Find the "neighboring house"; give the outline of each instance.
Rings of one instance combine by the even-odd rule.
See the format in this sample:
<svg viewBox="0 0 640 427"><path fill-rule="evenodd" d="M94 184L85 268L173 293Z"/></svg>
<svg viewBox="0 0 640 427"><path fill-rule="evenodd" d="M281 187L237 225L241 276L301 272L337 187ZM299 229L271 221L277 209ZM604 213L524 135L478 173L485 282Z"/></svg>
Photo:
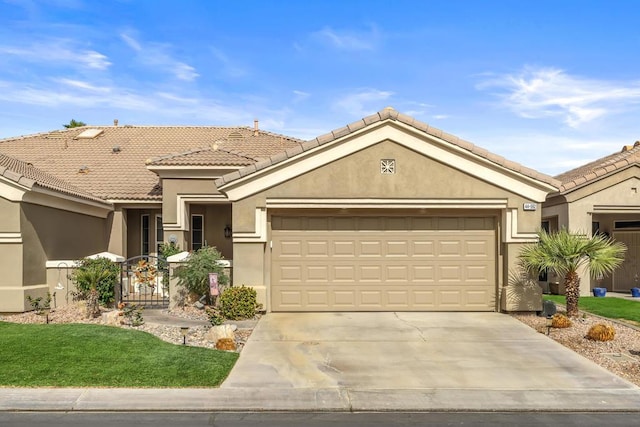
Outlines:
<svg viewBox="0 0 640 427"><path fill-rule="evenodd" d="M624 146L620 152L612 154L556 176L561 183L559 192L551 193L543 205L543 227L553 231L564 226L569 230L590 235L597 233L603 233L627 245L627 251L623 265L609 277L601 278L592 278L583 273L581 280L581 294L588 295L593 287L602 286L614 291L626 292L640 283L640 193L640 141L631 146Z"/></svg>
<svg viewBox="0 0 640 427"><path fill-rule="evenodd" d="M107 212L92 224L92 230L61 230L67 250L62 255L55 240L36 262L4 266L20 270L44 271L43 261L56 257L77 258L105 250L127 257L155 253L160 242L171 240L190 251L206 245L218 247L226 258L233 261L234 283L254 286L266 311L372 311L399 310L498 311L521 245L533 241L542 216L536 204L543 202L549 192L558 191L559 181L493 154L389 108L307 142L250 128L113 126L79 128L0 141L0 151L92 195L91 201ZM36 274L27 282L19 272L0 278L0 311L24 311L24 295L46 292L50 287ZM20 217L3 207L0 215L22 225L10 229L10 237L23 239L21 250L26 254L33 249L24 241L26 228L46 235L47 224ZM1 181L0 200L21 205L27 201L11 197L10 182ZM61 205L50 205L61 217L69 214L69 225L75 221L74 211ZM94 240L92 248L75 246ZM3 249L12 242L0 242Z"/></svg>

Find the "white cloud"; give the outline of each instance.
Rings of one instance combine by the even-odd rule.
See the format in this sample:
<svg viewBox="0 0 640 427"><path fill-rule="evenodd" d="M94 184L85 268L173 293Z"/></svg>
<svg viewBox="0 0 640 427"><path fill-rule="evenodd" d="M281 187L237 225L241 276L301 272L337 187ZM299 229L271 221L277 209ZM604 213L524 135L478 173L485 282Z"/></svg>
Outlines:
<svg viewBox="0 0 640 427"><path fill-rule="evenodd" d="M199 76L194 67L188 65L180 62L176 62L173 67L173 73L178 79L186 81L192 81Z"/></svg>
<svg viewBox="0 0 640 427"><path fill-rule="evenodd" d="M436 114L438 115L434 115L433 118L438 120L442 120L450 118L450 116L445 114Z"/></svg>
<svg viewBox="0 0 640 427"><path fill-rule="evenodd" d="M365 32L345 31L336 30L330 27L325 27L321 30L313 33L312 37L319 40L324 43L341 50L357 51L362 50L374 50L380 37L378 32L375 26L372 26L370 30Z"/></svg>
<svg viewBox="0 0 640 427"><path fill-rule="evenodd" d="M121 33L120 36L125 43L133 50L135 51L140 63L156 69L160 67L180 80L191 82L200 76L194 67L190 65L175 59L167 52L170 48L169 45L154 43L145 44L141 43L129 33Z"/></svg>
<svg viewBox="0 0 640 427"><path fill-rule="evenodd" d="M120 36L125 42L128 46L137 52L141 51L142 47L139 42L132 37L125 33L121 33Z"/></svg>
<svg viewBox="0 0 640 427"><path fill-rule="evenodd" d="M393 92L374 89L365 89L348 94L333 103L333 108L337 110L359 118L366 116L382 109L383 108L382 101L388 100L393 94Z"/></svg>
<svg viewBox="0 0 640 427"><path fill-rule="evenodd" d="M107 56L97 51L80 48L75 41L58 39L34 43L26 47L0 46L0 54L18 57L23 60L36 63L54 63L69 64L85 68L100 70L107 69L111 64Z"/></svg>
<svg viewBox="0 0 640 427"><path fill-rule="evenodd" d="M295 103L301 102L307 99L311 96L311 94L303 91L297 90L293 90L292 92L294 96L294 98L292 102Z"/></svg>
<svg viewBox="0 0 640 427"><path fill-rule="evenodd" d="M107 87L102 87L94 85L84 81L70 79L64 78L52 79L61 84L72 87L86 90L91 92L106 93L110 91L111 89Z"/></svg>
<svg viewBox="0 0 640 427"><path fill-rule="evenodd" d="M640 102L640 82L619 83L610 81L586 78L567 74L564 70L553 68L539 68L525 67L520 73L501 75L487 79L478 85L478 89L497 88L503 104L520 116L526 118L542 118L546 117L559 118L570 127L575 128L601 117L629 109L631 105Z"/></svg>

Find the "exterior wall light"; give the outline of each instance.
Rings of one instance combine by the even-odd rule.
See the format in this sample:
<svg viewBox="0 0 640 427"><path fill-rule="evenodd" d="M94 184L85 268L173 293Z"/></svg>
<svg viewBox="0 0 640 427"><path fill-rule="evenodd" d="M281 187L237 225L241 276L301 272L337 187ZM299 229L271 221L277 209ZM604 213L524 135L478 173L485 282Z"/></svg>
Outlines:
<svg viewBox="0 0 640 427"><path fill-rule="evenodd" d="M227 224L224 229L224 237L227 238L231 238L232 234L232 230L231 226Z"/></svg>

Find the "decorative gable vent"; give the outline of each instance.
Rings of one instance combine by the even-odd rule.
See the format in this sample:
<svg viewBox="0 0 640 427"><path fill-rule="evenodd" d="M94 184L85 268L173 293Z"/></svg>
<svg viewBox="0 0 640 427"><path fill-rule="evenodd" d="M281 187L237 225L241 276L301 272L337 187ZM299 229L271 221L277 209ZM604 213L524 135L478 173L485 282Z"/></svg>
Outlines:
<svg viewBox="0 0 640 427"><path fill-rule="evenodd" d="M102 129L88 129L81 132L78 136L77 134L76 139L93 139L95 138L104 132L104 130Z"/></svg>
<svg viewBox="0 0 640 427"><path fill-rule="evenodd" d="M239 132L233 132L228 135L228 140L243 140L244 138L244 136Z"/></svg>

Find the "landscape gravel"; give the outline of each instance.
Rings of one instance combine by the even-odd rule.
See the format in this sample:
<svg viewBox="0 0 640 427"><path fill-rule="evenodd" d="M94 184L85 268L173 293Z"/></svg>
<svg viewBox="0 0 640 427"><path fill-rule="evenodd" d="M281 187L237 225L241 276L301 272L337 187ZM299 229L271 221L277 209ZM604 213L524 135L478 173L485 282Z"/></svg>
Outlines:
<svg viewBox="0 0 640 427"><path fill-rule="evenodd" d="M634 384L640 386L640 328L589 314L581 314L580 318L572 319L572 326L568 328L551 328L548 336L564 346ZM595 341L585 338L590 327L599 323L614 326L616 332L614 340L603 342ZM512 313L511 316L541 333L547 334L546 319L533 313Z"/></svg>
<svg viewBox="0 0 640 427"><path fill-rule="evenodd" d="M88 319L84 316L84 304L80 302L52 310L49 315L49 322L53 324L66 323L77 323L102 324L101 318ZM146 322L140 326L120 325L121 328L133 329L149 333L167 342L175 344L183 344L183 338L180 326L150 323ZM211 349L215 348L215 343L209 341L204 337L211 325L189 326L186 344L190 346L207 348ZM46 323L46 316L31 312L25 313L0 315L0 321L4 321L16 323ZM190 307L166 312L173 317L195 320L209 320L204 312ZM252 332L252 328L238 328L235 333L237 352L241 351Z"/></svg>

